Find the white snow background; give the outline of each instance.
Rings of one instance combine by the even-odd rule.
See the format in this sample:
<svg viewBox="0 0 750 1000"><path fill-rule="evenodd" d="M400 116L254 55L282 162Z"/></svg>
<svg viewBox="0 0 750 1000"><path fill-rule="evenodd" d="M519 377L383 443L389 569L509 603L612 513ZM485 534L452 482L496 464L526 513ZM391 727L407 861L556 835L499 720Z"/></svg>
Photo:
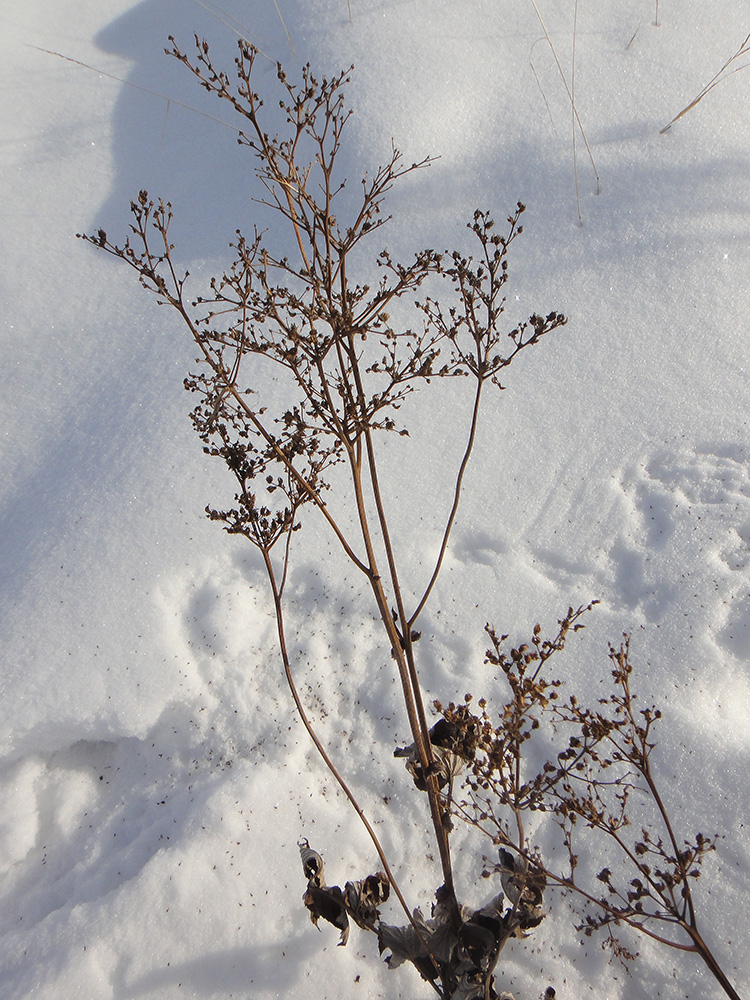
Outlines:
<svg viewBox="0 0 750 1000"><path fill-rule="evenodd" d="M173 202L176 257L193 274L195 295L226 263L234 230L269 221L254 203L253 161L229 129L180 105L229 118L163 50L170 33L187 50L195 30L230 69L236 41L230 19L263 51L257 83L274 103L275 59L294 77L305 61L327 75L354 62L345 162L350 184L387 158L392 137L409 162L430 154L440 158L393 189L390 222L370 247L404 259L422 247L470 246L465 226L475 207L489 208L500 222L523 200L525 233L511 247L507 328L534 312L564 311L570 323L517 360L488 406L441 582L422 619L421 670L428 699L500 692L483 662L485 621L522 639L537 620L550 632L570 604L603 600L556 666L572 690L595 697L608 681L607 644L630 632L638 694L665 710L653 761L679 831L724 835L695 888L701 927L739 992L748 989L750 670L750 70L732 74L662 136L658 131L709 82L750 30L746 0L661 2L646 0L585 0L575 3L536 0L575 100L601 178L600 194L579 132L576 145L582 226L576 204L570 101L530 0L350 0L311 0L223 0L223 8L186 0L29 0L0 9L2 334L0 565L0 995L7 1000L182 998L415 998L432 995L413 969L387 970L372 936L355 930L345 950L330 925L314 930L302 905L301 835L324 854L329 878L342 883L379 867L370 842L309 744L284 687L262 570L252 550L204 519L203 508L232 494L227 472L205 457L186 417L191 404L181 385L194 353L177 318L142 292L130 271L75 238L100 226L118 240L127 232L129 202L142 187ZM427 909L439 877L427 832L427 810L391 750L409 737L389 659L362 586L312 516L296 540L289 617L298 682L319 731L374 822L412 904ZM504 951L497 982L527 1000L552 983L560 1000L719 997L720 989L695 958L627 937L641 953L629 978L594 939L579 939L565 901L558 899L540 930ZM387 495L407 593L419 593L434 559L468 420L461 385L404 411L413 437L382 440ZM455 835L457 877L469 904L485 899L480 841L460 830Z"/></svg>

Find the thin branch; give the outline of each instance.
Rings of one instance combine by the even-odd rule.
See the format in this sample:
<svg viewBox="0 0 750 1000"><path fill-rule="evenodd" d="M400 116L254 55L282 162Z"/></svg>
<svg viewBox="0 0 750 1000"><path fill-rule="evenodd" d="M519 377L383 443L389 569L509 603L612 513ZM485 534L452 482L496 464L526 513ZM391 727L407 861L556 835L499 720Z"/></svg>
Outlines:
<svg viewBox="0 0 750 1000"><path fill-rule="evenodd" d="M482 380L478 380L472 412L470 431L466 447L459 468L455 484L453 502L445 528L437 560L432 575L424 592L415 610L408 621L408 629L412 628L427 601L439 575L447 548L454 521L459 507L463 478L469 463L475 440L478 421L483 384Z"/></svg>

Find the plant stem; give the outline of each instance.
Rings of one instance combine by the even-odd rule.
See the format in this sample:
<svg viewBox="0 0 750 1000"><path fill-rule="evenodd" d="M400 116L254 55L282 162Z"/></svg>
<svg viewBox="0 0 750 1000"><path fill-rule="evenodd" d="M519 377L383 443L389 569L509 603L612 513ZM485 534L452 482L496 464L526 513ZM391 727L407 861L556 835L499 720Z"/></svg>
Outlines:
<svg viewBox="0 0 750 1000"><path fill-rule="evenodd" d="M424 771L432 821L438 846L445 885L450 895L452 909L457 912L448 835L443 820L443 814L437 777L432 773L434 760L421 690L414 659L410 628L407 620L379 482L371 429L365 418L366 403L352 333L348 335L347 348L363 424L363 435L371 485L395 598L402 627L403 646L393 621L393 617L382 594L382 601L376 594L384 624L389 634L396 632L396 642L392 647L401 674L404 696L414 738ZM358 504L361 508L360 521L365 516L361 487ZM382 584L379 577L370 581L382 591Z"/></svg>
<svg viewBox="0 0 750 1000"><path fill-rule="evenodd" d="M327 767L352 805L368 833L377 852L389 881L407 916L413 924L410 911L391 869L384 851L378 837L359 803L331 759L310 722L299 695L293 676L286 643L282 597L277 584L275 572L269 551L266 547L261 550L273 597L278 641L287 682L300 718L312 741Z"/></svg>
<svg viewBox="0 0 750 1000"><path fill-rule="evenodd" d="M683 928L690 937L694 944L697 952L722 988L730 1000L742 1000L730 982L695 926L683 923Z"/></svg>

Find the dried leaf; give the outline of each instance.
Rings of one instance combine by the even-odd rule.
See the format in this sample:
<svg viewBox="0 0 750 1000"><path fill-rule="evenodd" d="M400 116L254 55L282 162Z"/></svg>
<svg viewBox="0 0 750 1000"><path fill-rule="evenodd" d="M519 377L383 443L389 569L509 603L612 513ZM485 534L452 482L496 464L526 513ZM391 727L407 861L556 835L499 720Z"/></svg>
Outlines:
<svg viewBox="0 0 750 1000"><path fill-rule="evenodd" d="M364 929L374 930L380 915L378 906L388 899L390 892L390 885L384 873L379 872L360 881L354 882L347 882L344 891L344 901L350 915L355 922Z"/></svg>
<svg viewBox="0 0 750 1000"><path fill-rule="evenodd" d="M302 839L298 843L305 877L317 886L321 886L325 885L324 867L322 858L319 853L311 849L307 839Z"/></svg>
<svg viewBox="0 0 750 1000"><path fill-rule="evenodd" d="M435 724L429 732L433 752L435 771L439 788L444 788L462 771L466 763L474 758L474 749L464 728L442 717ZM394 757L405 758L406 766L413 778L417 788L422 791L427 791L427 779L415 743L397 748L394 752Z"/></svg>
<svg viewBox="0 0 750 1000"><path fill-rule="evenodd" d="M324 887L317 886L311 881L304 896L304 902L311 915L312 922L317 926L318 921L321 917L341 930L339 945L343 946L347 943L349 935L349 923L342 890L338 886Z"/></svg>

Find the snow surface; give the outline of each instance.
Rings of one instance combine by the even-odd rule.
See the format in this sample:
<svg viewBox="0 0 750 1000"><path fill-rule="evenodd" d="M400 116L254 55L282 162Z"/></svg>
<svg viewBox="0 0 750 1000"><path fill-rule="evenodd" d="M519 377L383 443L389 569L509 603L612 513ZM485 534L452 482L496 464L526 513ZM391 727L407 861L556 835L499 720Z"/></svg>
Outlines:
<svg viewBox="0 0 750 1000"><path fill-rule="evenodd" d="M182 381L193 354L178 321L141 292L131 274L74 238L80 230L125 234L130 199L142 188L173 201L179 258L199 282L220 269L236 226L250 230L256 216L251 162L225 127L177 103L226 119L179 65L161 54L170 33L186 48L196 30L230 66L233 17L262 51L294 73L308 59L321 74L355 63L346 163L351 181L386 158L392 136L407 158L440 157L392 192L393 222L380 234L394 256L466 243L464 224L478 205L504 218L519 199L527 204L524 236L513 245L509 321L556 308L570 324L513 365L506 392L489 403L443 577L422 620L421 667L429 698L494 692L482 660L484 621L520 637L538 620L550 629L567 606L599 597L603 602L559 665L573 688L595 691L607 675L606 642L630 631L640 693L666 709L655 761L678 827L725 835L696 889L702 928L740 993L750 981L744 917L750 884L750 833L746 808L750 757L750 282L750 72L733 74L662 136L658 131L700 91L750 31L746 0L664 3L647 0L583 0L578 5L574 95L602 183L600 195L579 133L576 147L582 227L576 209L570 103L530 0L350 0L312 0L224 0L220 18L189 0L29 1L2 9L2 295L3 311L0 753L0 994L5 998L414 998L432 993L411 968L390 972L379 962L375 937L357 932L344 950L329 925L316 933L301 904L300 835L324 853L329 874L342 881L377 866L370 843L294 719L275 648L271 609L255 554L205 520L201 511L231 489L223 469L205 459L190 427ZM420 804L391 749L408 736L388 657L360 583L314 518L297 543L289 614L300 686L312 717L373 820L413 905L427 907L438 877ZM551 982L561 1000L719 997L721 991L695 958L640 941L631 979L590 940L579 941L562 900L538 932L504 952L500 985L532 1000ZM386 488L408 591L418 593L430 571L465 419L459 386L428 412L408 412L413 439L388 441ZM567 79L573 62L573 3L537 0ZM488 895L478 880L483 845L457 832L457 876L472 904ZM274 82L272 61L259 65L259 86ZM97 67L96 73L39 48Z"/></svg>

